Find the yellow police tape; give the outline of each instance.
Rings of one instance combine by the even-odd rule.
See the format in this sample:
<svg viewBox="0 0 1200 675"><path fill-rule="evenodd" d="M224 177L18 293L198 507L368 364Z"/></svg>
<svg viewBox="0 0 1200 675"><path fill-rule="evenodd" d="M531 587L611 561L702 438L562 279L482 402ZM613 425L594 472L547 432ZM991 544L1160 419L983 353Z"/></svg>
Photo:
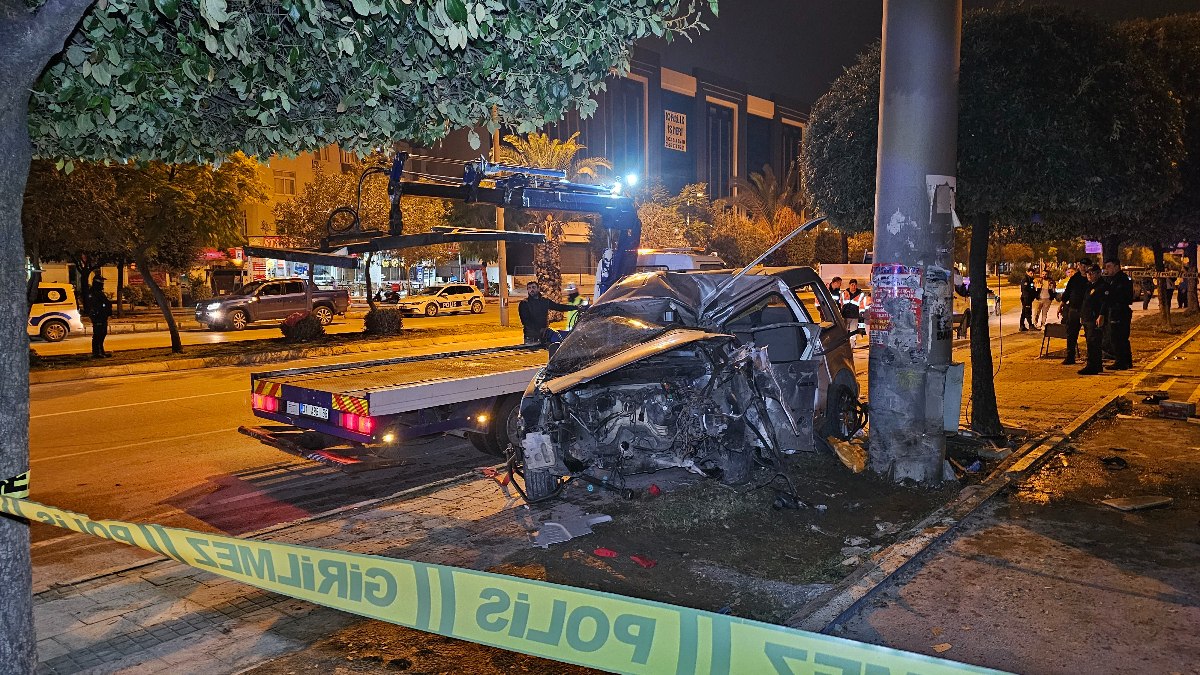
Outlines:
<svg viewBox="0 0 1200 675"><path fill-rule="evenodd" d="M853 673L858 675L988 673L995 671L921 655L719 614L579 588L433 564L203 533L182 529L92 518L12 496L16 490L0 496L0 512L146 549L194 567L287 596L424 631L560 661L620 673L781 673Z"/></svg>

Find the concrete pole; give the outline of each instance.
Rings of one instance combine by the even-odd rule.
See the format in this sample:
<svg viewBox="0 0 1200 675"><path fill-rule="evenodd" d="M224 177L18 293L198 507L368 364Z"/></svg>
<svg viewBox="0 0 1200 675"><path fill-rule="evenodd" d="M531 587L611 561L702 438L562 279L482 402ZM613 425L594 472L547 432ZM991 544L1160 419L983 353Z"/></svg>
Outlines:
<svg viewBox="0 0 1200 675"><path fill-rule="evenodd" d="M943 477L945 448L943 427L946 372L950 361L952 336L953 246L951 211L956 168L957 102L962 0L884 0L877 183L869 372L870 422L869 468L894 480L940 481Z"/></svg>

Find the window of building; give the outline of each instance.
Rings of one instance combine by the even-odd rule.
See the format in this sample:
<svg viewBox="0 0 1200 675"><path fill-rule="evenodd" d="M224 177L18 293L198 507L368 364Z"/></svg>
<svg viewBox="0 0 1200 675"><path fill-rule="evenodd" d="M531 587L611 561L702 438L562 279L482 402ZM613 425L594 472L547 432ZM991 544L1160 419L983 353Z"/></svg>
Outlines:
<svg viewBox="0 0 1200 675"><path fill-rule="evenodd" d="M772 121L755 115L747 115L747 145L746 150L748 174L763 173L765 166L770 166L781 181L784 175L775 164L772 157L771 133Z"/></svg>
<svg viewBox="0 0 1200 675"><path fill-rule="evenodd" d="M781 177L786 176L789 170L796 166L800 156L804 131L803 127L798 126L788 123L783 123L781 132L782 154L782 164L779 168Z"/></svg>
<svg viewBox="0 0 1200 675"><path fill-rule="evenodd" d="M294 171L274 170L274 185L275 193L281 195L296 195L296 175Z"/></svg>
<svg viewBox="0 0 1200 675"><path fill-rule="evenodd" d="M645 107L645 86L643 82L627 78L621 78L609 89L612 93L611 105L612 123L610 129L612 136L610 159L613 163L613 170L619 175L631 173L640 175L644 173L645 161L644 151L646 140Z"/></svg>
<svg viewBox="0 0 1200 675"><path fill-rule="evenodd" d="M733 157L735 144L734 131L734 109L713 103L707 103L707 141L708 159L706 167L706 176L710 196L714 198L728 197L732 191Z"/></svg>

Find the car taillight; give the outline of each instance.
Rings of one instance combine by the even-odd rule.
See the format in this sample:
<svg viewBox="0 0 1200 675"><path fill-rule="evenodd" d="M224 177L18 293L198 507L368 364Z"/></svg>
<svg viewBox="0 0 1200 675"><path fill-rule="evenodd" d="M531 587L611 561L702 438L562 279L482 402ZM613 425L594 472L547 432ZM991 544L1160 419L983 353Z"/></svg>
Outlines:
<svg viewBox="0 0 1200 675"><path fill-rule="evenodd" d="M268 412L278 412L279 408L279 399L276 397L258 394L252 394L252 405L254 409L261 410Z"/></svg>
<svg viewBox="0 0 1200 675"><path fill-rule="evenodd" d="M345 429L362 434L371 434L373 431L374 422L373 418L369 416L343 412L341 416L340 424Z"/></svg>

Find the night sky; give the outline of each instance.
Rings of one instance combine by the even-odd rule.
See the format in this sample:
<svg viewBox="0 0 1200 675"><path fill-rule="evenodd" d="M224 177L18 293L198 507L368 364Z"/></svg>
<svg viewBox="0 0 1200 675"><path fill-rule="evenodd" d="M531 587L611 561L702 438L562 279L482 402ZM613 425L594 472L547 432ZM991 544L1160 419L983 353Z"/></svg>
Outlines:
<svg viewBox="0 0 1200 675"><path fill-rule="evenodd" d="M701 34L691 43L678 39L669 46L661 41L647 42L646 46L662 55L662 66L688 73L698 67L741 81L755 95L792 100L806 108L810 107L865 47L881 37L883 0L720 0L720 17L709 23L710 30ZM1102 18L1116 20L1138 17L1155 17L1179 13L1200 11L1200 0L1059 0L1056 4L1082 8ZM964 12L997 4L997 0L964 0Z"/></svg>

